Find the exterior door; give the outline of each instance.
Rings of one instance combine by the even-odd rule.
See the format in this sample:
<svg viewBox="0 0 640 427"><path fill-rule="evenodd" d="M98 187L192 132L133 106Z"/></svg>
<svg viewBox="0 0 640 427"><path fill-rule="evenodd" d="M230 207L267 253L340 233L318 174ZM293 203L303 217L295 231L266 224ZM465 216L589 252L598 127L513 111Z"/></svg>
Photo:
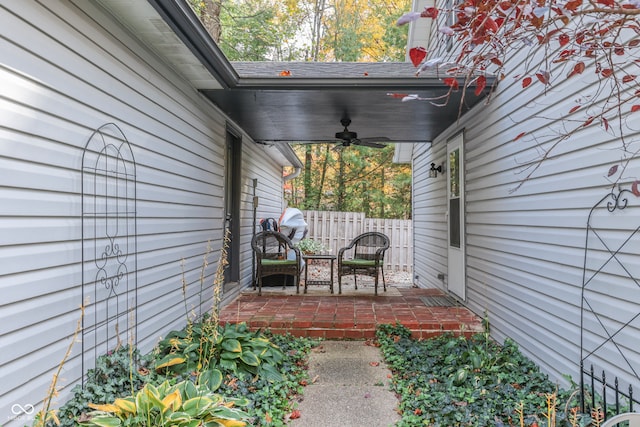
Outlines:
<svg viewBox="0 0 640 427"><path fill-rule="evenodd" d="M448 212L448 278L447 283L448 291L465 301L466 296L466 271L465 238L464 164L463 145L463 132L448 141L447 147L447 166L446 170L447 178Z"/></svg>
<svg viewBox="0 0 640 427"><path fill-rule="evenodd" d="M225 232L229 230L229 239L227 253L228 261L228 265L224 273L225 290L228 291L230 284L236 284L239 282L240 236L240 217L241 177L241 162L242 142L241 138L229 130L227 130L226 139L225 170Z"/></svg>

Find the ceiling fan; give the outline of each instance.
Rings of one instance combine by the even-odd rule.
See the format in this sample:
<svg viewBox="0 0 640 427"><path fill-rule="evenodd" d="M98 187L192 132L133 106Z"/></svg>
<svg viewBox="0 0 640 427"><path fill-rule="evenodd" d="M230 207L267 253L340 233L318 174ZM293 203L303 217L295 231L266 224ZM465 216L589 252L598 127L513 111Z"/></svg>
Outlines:
<svg viewBox="0 0 640 427"><path fill-rule="evenodd" d="M348 147L354 145L364 146L374 148L383 148L387 145L378 142L385 141L390 141L390 138L384 137L358 138L357 133L348 130L348 126L352 123L349 118L342 118L341 121L342 126L344 126L344 131L336 132L335 137L342 147Z"/></svg>

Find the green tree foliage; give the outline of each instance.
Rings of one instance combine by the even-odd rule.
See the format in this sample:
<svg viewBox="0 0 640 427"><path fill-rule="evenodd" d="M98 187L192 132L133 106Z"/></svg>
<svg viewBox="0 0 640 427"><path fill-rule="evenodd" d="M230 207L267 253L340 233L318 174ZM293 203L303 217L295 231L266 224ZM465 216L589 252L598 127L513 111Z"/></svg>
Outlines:
<svg viewBox="0 0 640 427"><path fill-rule="evenodd" d="M188 0L229 60L236 61L261 61L266 60L289 61L404 61L407 39L407 28L394 25L394 19L411 6L410 0L213 0Z"/></svg>
<svg viewBox="0 0 640 427"><path fill-rule="evenodd" d="M277 11L271 7L271 1L258 0L250 4L239 1L232 0L224 2L220 15L222 30L218 44L229 60L234 61L268 60L278 45L278 33L274 22Z"/></svg>
<svg viewBox="0 0 640 427"><path fill-rule="evenodd" d="M388 1L356 0L331 0L325 13L323 38L321 39L320 60L327 61L373 62L392 61L400 61L404 60L407 41L407 34L406 30L394 25L397 10L405 10L411 6L411 2L407 0Z"/></svg>
<svg viewBox="0 0 640 427"><path fill-rule="evenodd" d="M336 149L336 144L300 144L293 147L297 155L305 160L306 169L302 175L291 182L291 187L287 189L288 204L304 209L364 212L369 217L408 219L411 214L411 169L409 165L391 163L394 149L392 144L381 150L356 146Z"/></svg>

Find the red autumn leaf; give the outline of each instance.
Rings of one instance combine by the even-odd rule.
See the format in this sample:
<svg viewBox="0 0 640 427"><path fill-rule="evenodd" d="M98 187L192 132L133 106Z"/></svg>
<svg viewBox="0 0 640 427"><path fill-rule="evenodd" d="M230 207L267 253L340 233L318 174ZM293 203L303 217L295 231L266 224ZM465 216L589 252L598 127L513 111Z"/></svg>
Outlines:
<svg viewBox="0 0 640 427"><path fill-rule="evenodd" d="M636 112L640 111L640 105L633 105L631 108L631 112Z"/></svg>
<svg viewBox="0 0 640 427"><path fill-rule="evenodd" d="M609 124L607 119L603 117L602 119L602 123L605 129L606 132L609 128Z"/></svg>
<svg viewBox="0 0 640 427"><path fill-rule="evenodd" d="M565 4L564 8L569 11L574 11L579 7L582 5L582 0L571 0Z"/></svg>
<svg viewBox="0 0 640 427"><path fill-rule="evenodd" d="M284 70L279 73L280 76L291 76L291 71L289 70Z"/></svg>
<svg viewBox="0 0 640 427"><path fill-rule="evenodd" d="M443 80L444 84L450 87L455 90L456 90L460 87L459 86L457 79L450 77L448 78L446 78Z"/></svg>
<svg viewBox="0 0 640 427"><path fill-rule="evenodd" d="M597 0L596 3L611 7L614 7L615 3L614 0Z"/></svg>
<svg viewBox="0 0 640 427"><path fill-rule="evenodd" d="M625 50L624 47L620 46L618 46L614 48L614 53L617 55L621 56L625 54Z"/></svg>
<svg viewBox="0 0 640 427"><path fill-rule="evenodd" d="M401 99L406 97L410 95L409 94L399 93L387 93L387 96L389 96L393 98L397 98Z"/></svg>
<svg viewBox="0 0 640 427"><path fill-rule="evenodd" d="M523 137L526 133L527 132L522 132L516 136L513 140L514 142Z"/></svg>
<svg viewBox="0 0 640 427"><path fill-rule="evenodd" d="M546 85L549 83L550 76L548 72L544 71L539 71L539 72L535 74L539 81Z"/></svg>
<svg viewBox="0 0 640 427"><path fill-rule="evenodd" d="M420 16L423 17L435 19L437 18L439 12L437 8L433 7L426 7L424 11L422 12Z"/></svg>
<svg viewBox="0 0 640 427"><path fill-rule="evenodd" d="M522 83L522 87L525 88L529 86L532 82L532 78L531 77L527 77L523 79Z"/></svg>
<svg viewBox="0 0 640 427"><path fill-rule="evenodd" d="M592 116L590 117L584 122L582 126L585 127L589 126L593 121L594 119L594 117Z"/></svg>
<svg viewBox="0 0 640 427"><path fill-rule="evenodd" d="M579 105L575 105L577 106L572 107L569 112L569 114L571 114L580 109L582 107Z"/></svg>
<svg viewBox="0 0 640 427"><path fill-rule="evenodd" d="M420 415L422 414L422 410L420 408L416 408L414 411L415 416L416 415Z"/></svg>
<svg viewBox="0 0 640 427"><path fill-rule="evenodd" d="M484 76L479 76L477 80L476 79L476 84L475 95L478 96L482 93L486 86L486 77Z"/></svg>
<svg viewBox="0 0 640 427"><path fill-rule="evenodd" d="M616 173L618 169L618 165L614 165L609 168L607 176L610 177Z"/></svg>
<svg viewBox="0 0 640 427"><path fill-rule="evenodd" d="M559 56L564 59L565 59L575 54L577 50L573 49L566 49L561 52Z"/></svg>
<svg viewBox="0 0 640 427"><path fill-rule="evenodd" d="M571 72L567 75L567 78L569 78L577 74L582 74L585 69L585 65L584 63L580 61L581 62L576 63L574 67Z"/></svg>
<svg viewBox="0 0 640 427"><path fill-rule="evenodd" d="M376 367L380 365L380 363L376 361L371 361L373 362L369 362L369 365L373 367Z"/></svg>
<svg viewBox="0 0 640 427"><path fill-rule="evenodd" d="M562 34L559 36L559 40L560 46L564 46L569 43L570 39L570 37L566 34Z"/></svg>
<svg viewBox="0 0 640 427"><path fill-rule="evenodd" d="M633 182L631 189L632 193L637 197L640 197L640 191L638 187L639 181L638 182L637 180Z"/></svg>
<svg viewBox="0 0 640 427"><path fill-rule="evenodd" d="M498 30L498 25L491 17L487 17L484 22L484 29L495 34Z"/></svg>
<svg viewBox="0 0 640 427"><path fill-rule="evenodd" d="M613 73L613 70L609 68L605 69L604 68L601 72L601 75L606 78L606 77L610 77Z"/></svg>
<svg viewBox="0 0 640 427"><path fill-rule="evenodd" d="M544 37L539 37L539 41L541 44L544 43L548 43L551 38L558 32L561 30L556 29L552 29L554 30L550 30Z"/></svg>
<svg viewBox="0 0 640 427"><path fill-rule="evenodd" d="M622 80L623 82L624 83L628 83L636 79L636 75L625 75Z"/></svg>
<svg viewBox="0 0 640 427"><path fill-rule="evenodd" d="M496 57L492 57L491 60L491 62L499 66L502 66L503 64L501 60Z"/></svg>
<svg viewBox="0 0 640 427"><path fill-rule="evenodd" d="M289 416L290 419L297 419L301 417L301 414L299 410L293 410Z"/></svg>
<svg viewBox="0 0 640 427"><path fill-rule="evenodd" d="M267 423L271 423L272 422L272 418L269 412L266 412L265 415L265 421L267 421Z"/></svg>
<svg viewBox="0 0 640 427"><path fill-rule="evenodd" d="M427 54L426 48L422 47L415 47L410 49L409 54L412 63L413 63L414 67L418 67L422 61L423 61Z"/></svg>

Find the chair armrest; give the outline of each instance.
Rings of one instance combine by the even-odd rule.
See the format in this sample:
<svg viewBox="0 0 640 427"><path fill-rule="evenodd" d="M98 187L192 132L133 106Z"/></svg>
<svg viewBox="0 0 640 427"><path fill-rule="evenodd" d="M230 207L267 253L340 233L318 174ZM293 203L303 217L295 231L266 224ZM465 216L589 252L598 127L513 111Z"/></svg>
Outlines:
<svg viewBox="0 0 640 427"><path fill-rule="evenodd" d="M344 252L349 248L343 247L345 248L340 248L337 255L337 257L340 261L343 258Z"/></svg>

